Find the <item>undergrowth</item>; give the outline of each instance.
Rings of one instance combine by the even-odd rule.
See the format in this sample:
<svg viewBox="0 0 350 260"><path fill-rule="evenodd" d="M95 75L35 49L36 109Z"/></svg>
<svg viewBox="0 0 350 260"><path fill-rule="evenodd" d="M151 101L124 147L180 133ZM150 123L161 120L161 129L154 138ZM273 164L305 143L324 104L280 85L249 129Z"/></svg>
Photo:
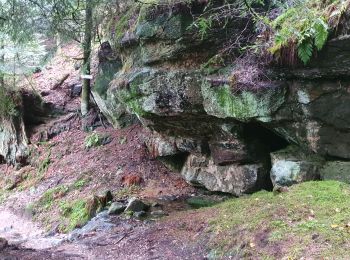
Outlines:
<svg viewBox="0 0 350 260"><path fill-rule="evenodd" d="M273 54L284 61L290 64L295 64L296 62L295 57L298 56L301 61L305 64L309 62L314 52L321 50L327 41L330 33L336 30L343 16L349 7L350 1L334 0L306 0L304 1L297 1L294 5L290 6L286 5L283 9L282 13L274 20L270 22L273 33L273 43L269 50Z"/></svg>
<svg viewBox="0 0 350 260"><path fill-rule="evenodd" d="M0 118L4 118L18 115L17 105L16 104L16 100L18 99L14 93L10 93L9 91L2 87L0 87Z"/></svg>

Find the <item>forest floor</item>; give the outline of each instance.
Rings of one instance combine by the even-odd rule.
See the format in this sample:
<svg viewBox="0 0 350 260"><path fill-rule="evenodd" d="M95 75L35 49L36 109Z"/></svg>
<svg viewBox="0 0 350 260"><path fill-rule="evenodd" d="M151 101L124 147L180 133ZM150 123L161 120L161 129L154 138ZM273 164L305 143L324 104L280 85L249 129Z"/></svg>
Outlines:
<svg viewBox="0 0 350 260"><path fill-rule="evenodd" d="M294 186L282 193L275 193L264 191L240 198L231 198L225 195L219 195L196 189L185 183L179 173L171 171L150 155L142 139L148 133L138 124L119 130L100 124L100 119L92 114L91 121L96 127L93 133L82 131L79 113L79 98L71 94L72 87L80 82L78 71L74 70L75 63L72 57L79 57L79 50L74 46L67 46L42 71L33 75L32 84L43 97L45 102L50 102L62 113L32 128L30 132L31 161L29 165L20 169L0 164L0 235L10 243L6 248L0 238L0 259L164 259L349 259L348 249L350 244L350 189L348 185L336 182L310 182ZM67 214L67 208L74 211L75 205L107 190L111 191L115 200L126 200L132 197L137 197L150 204L159 204L166 215L160 218L148 217L141 220L124 214L111 216L102 211L82 228L74 229L76 222L71 213ZM86 148L86 140L93 134L102 137L106 142L96 147ZM188 202L188 198L197 198L197 206L206 206L196 210ZM225 201L213 206L212 201ZM66 78L62 84L56 85L62 78Z"/></svg>

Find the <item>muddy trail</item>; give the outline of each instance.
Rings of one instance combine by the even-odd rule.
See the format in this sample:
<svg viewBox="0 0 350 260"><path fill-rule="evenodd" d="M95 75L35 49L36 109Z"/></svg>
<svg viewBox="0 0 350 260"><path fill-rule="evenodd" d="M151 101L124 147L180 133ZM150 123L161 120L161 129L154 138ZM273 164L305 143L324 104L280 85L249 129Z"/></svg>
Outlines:
<svg viewBox="0 0 350 260"><path fill-rule="evenodd" d="M43 100L56 115L44 118L27 128L30 141L31 159L28 165L20 169L0 164L0 185L3 189L0 194L0 238L7 239L7 244L0 240L0 259L205 259L208 253L206 247L209 240L207 229L210 211L206 210L194 211L187 202L188 198L199 196L210 198L205 191L197 190L185 183L179 174L170 170L153 158L144 145L144 138L148 133L138 124L119 130L114 129L98 114L98 110L91 110L86 125L94 131L87 132L82 130L82 123L79 113L79 93L80 81L78 71L74 70L74 61L68 57L79 55L79 48L69 45L62 49L64 54L57 56L40 72L33 75L32 79ZM137 197L151 205L157 205L153 209L156 213L141 218L125 214L119 215L108 215L106 208L82 227L68 230L67 217L62 212L63 206L76 201L85 201L102 191L113 192L114 200L126 202L132 197ZM89 149L85 147L86 139L93 134L104 137L107 141L98 147Z"/></svg>
<svg viewBox="0 0 350 260"><path fill-rule="evenodd" d="M208 240L208 235L202 235L206 227L205 214L199 214L187 213L179 215L175 214L171 217L159 221L141 221L133 219L126 220L119 217L110 217L104 212L101 213L92 220L82 229L78 229L67 235L51 235L38 228L36 224L6 211L2 211L1 216L1 222L6 224L1 224L0 236L7 238L10 245L1 254L0 259L117 259L205 259L207 254L204 246Z"/></svg>

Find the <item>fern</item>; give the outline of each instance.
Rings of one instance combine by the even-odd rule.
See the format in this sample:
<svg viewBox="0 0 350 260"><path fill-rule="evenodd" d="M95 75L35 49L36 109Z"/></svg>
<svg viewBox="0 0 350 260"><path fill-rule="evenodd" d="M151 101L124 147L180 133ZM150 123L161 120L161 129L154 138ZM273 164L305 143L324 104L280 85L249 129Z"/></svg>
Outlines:
<svg viewBox="0 0 350 260"><path fill-rule="evenodd" d="M304 40L301 44L298 45L298 56L305 65L308 63L312 56L313 52L313 44L311 40L310 39L306 39L308 40Z"/></svg>
<svg viewBox="0 0 350 260"><path fill-rule="evenodd" d="M313 26L315 33L314 38L315 36L315 47L316 45L317 50L321 50L325 44L328 38L328 24L321 19L319 18L314 22L314 26Z"/></svg>
<svg viewBox="0 0 350 260"><path fill-rule="evenodd" d="M333 21L336 17L338 20L344 11L344 4L341 4L341 1L326 0L322 1L310 0L304 0L304 1L297 3L293 7L289 7L271 23L271 27L275 30L274 35L274 43L269 49L270 52L277 55L277 57L281 57L280 53L282 49L287 50L289 49L292 54L294 46L297 45L297 54L300 60L305 64L309 62L315 50L320 51L326 43L329 36L329 32L336 27L338 23Z"/></svg>

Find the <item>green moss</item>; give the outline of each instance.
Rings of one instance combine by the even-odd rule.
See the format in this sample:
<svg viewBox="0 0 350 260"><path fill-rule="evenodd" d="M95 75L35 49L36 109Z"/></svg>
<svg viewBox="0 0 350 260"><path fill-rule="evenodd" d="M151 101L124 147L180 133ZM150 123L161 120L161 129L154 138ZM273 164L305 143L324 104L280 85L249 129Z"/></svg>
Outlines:
<svg viewBox="0 0 350 260"><path fill-rule="evenodd" d="M196 209L206 207L210 207L216 205L214 204L218 204L218 202L212 200L207 198L195 197L191 198L190 198L186 201L191 207Z"/></svg>
<svg viewBox="0 0 350 260"><path fill-rule="evenodd" d="M79 179L74 182L73 187L76 189L80 189L87 185L91 180L90 178L82 178L84 179Z"/></svg>
<svg viewBox="0 0 350 260"><path fill-rule="evenodd" d="M120 99L127 107L131 112L141 117L146 115L148 113L142 109L142 99L143 97L139 90L139 84L142 84L142 79L138 78L133 81L129 88L120 90L118 93L118 95Z"/></svg>
<svg viewBox="0 0 350 260"><path fill-rule="evenodd" d="M94 132L95 133L93 133L89 135L85 138L84 143L85 147L89 149L90 148L101 146L107 142L110 138L110 136L109 135L105 135Z"/></svg>
<svg viewBox="0 0 350 260"><path fill-rule="evenodd" d="M51 155L51 151L43 161L42 160L38 168L40 174L44 174L47 170L51 162L50 155Z"/></svg>
<svg viewBox="0 0 350 260"><path fill-rule="evenodd" d="M15 94L11 93L2 87L0 87L0 118L12 117L13 116L18 116L19 112L17 108L16 101L18 101L19 97Z"/></svg>
<svg viewBox="0 0 350 260"><path fill-rule="evenodd" d="M61 202L59 206L60 206L60 211L63 219L62 222L65 223L60 226L61 231L68 232L76 228L84 226L89 220L90 218L86 205L86 201L84 200L76 200L72 202Z"/></svg>
<svg viewBox="0 0 350 260"><path fill-rule="evenodd" d="M115 46L119 46L120 41L123 37L126 31L130 30L131 26L130 22L137 19L140 8L139 4L132 4L127 10L124 14L123 14L117 19L113 18L109 24L108 26L109 30L109 32L115 32L111 34L113 35L113 37L112 41L113 41ZM136 21L133 22L136 24Z"/></svg>
<svg viewBox="0 0 350 260"><path fill-rule="evenodd" d="M243 243L258 243L254 240L255 234L264 231L268 233L268 245L288 243L288 257L297 258L305 256L309 247L316 246L319 257L342 257L346 255L346 245L350 243L350 236L348 224L350 220L350 186L336 181L325 181L323 182L309 182L291 187L290 191L276 196L269 192L259 192L251 196L227 201L218 206L218 215L211 223L211 227L218 237L212 247L218 256L223 256L228 252L232 252L233 246L232 241L239 241ZM240 254L253 253L253 249L246 247ZM272 252L261 250L260 254L272 257ZM219 239L227 236L231 236L230 240ZM318 237L316 242L312 237L316 235Z"/></svg>
<svg viewBox="0 0 350 260"><path fill-rule="evenodd" d="M285 89L281 87L272 89L266 89L256 92L247 90L234 92L230 85L225 85L214 87L207 83L203 83L202 86L202 92L204 99L204 106L208 114L223 118L231 117L241 121L248 121L255 119L265 122L269 122L271 119L271 114L279 108L285 102Z"/></svg>
<svg viewBox="0 0 350 260"><path fill-rule="evenodd" d="M69 187L64 185L51 189L47 190L39 200L36 204L35 207L41 211L46 210L48 210L53 206L54 202L56 199L64 197L68 192L69 191Z"/></svg>

